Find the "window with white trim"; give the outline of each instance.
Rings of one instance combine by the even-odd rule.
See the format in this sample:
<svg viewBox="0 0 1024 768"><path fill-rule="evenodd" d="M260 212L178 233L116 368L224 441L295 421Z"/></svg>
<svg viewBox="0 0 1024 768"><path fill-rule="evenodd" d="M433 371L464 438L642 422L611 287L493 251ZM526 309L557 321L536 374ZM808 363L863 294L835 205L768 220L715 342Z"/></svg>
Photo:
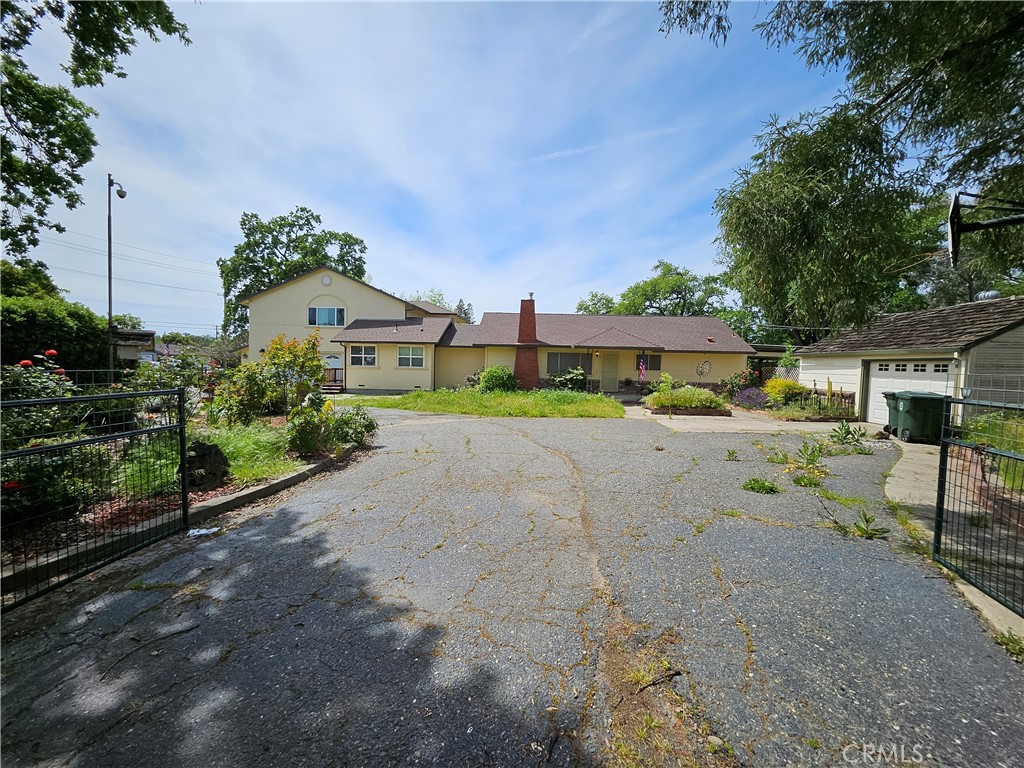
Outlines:
<svg viewBox="0 0 1024 768"><path fill-rule="evenodd" d="M309 307L307 310L307 325L312 326L345 326L345 309L338 307Z"/></svg>
<svg viewBox="0 0 1024 768"><path fill-rule="evenodd" d="M936 363L933 367L933 372L938 373L949 373L949 363Z"/></svg>
<svg viewBox="0 0 1024 768"><path fill-rule="evenodd" d="M913 372L918 373L922 373L927 372L927 363L913 363Z"/></svg>
<svg viewBox="0 0 1024 768"><path fill-rule="evenodd" d="M424 368L424 347L420 346L398 346L398 367L413 368Z"/></svg>
<svg viewBox="0 0 1024 768"><path fill-rule="evenodd" d="M879 363L877 369L880 372L886 372L890 371L890 363Z"/></svg>
<svg viewBox="0 0 1024 768"><path fill-rule="evenodd" d="M372 367L376 366L376 347L371 345L355 345L350 348L350 365L362 367Z"/></svg>
<svg viewBox="0 0 1024 768"><path fill-rule="evenodd" d="M907 363L895 363L894 366L894 372L907 372Z"/></svg>

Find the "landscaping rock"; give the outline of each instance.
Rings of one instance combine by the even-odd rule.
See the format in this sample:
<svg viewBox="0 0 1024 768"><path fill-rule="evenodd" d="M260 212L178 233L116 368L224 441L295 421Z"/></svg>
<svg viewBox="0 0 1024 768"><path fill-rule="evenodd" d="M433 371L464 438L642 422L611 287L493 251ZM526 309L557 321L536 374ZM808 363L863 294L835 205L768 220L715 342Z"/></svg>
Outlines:
<svg viewBox="0 0 1024 768"><path fill-rule="evenodd" d="M229 461L219 446L199 441L194 441L187 447L188 489L202 491L211 490L225 485L230 466Z"/></svg>

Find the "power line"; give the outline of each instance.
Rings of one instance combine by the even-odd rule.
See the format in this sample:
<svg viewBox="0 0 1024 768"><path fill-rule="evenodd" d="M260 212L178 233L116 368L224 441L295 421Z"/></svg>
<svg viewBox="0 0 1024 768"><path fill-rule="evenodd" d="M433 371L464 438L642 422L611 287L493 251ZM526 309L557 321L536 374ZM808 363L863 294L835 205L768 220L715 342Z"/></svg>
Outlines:
<svg viewBox="0 0 1024 768"><path fill-rule="evenodd" d="M127 255L114 253L114 257L119 260L132 262L166 269L206 275L220 274L211 270L202 270L165 264L155 261ZM40 235L40 240L50 244L74 250L102 255L106 255L106 251L81 244L65 242Z"/></svg>
<svg viewBox="0 0 1024 768"><path fill-rule="evenodd" d="M224 296L221 293L209 290L189 288L129 279L115 276L114 279L119 281L165 288L212 294L218 296ZM52 269L86 275L100 277L107 277L107 274L90 272L63 267L52 266Z"/></svg>
<svg viewBox="0 0 1024 768"><path fill-rule="evenodd" d="M195 263L199 263L208 265L208 262L174 255L163 252L153 250L114 241L115 244L134 249L181 260ZM68 232L93 239L100 240L105 242L106 238L91 235L70 230L65 230Z"/></svg>
<svg viewBox="0 0 1024 768"><path fill-rule="evenodd" d="M194 310L199 308L194 305L190 306L176 305L157 304L131 301L118 299L118 305L125 305L163 308L186 309ZM81 301L106 302L108 298L81 297L77 299Z"/></svg>

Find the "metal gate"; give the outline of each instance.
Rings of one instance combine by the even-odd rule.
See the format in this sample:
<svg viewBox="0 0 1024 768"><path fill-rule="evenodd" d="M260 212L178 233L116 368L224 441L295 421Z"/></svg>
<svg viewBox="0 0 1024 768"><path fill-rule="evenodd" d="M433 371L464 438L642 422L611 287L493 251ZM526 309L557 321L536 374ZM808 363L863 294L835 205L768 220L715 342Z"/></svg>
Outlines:
<svg viewBox="0 0 1024 768"><path fill-rule="evenodd" d="M181 389L0 401L0 536L2 609L6 610L188 526L188 506L185 435L185 392Z"/></svg>
<svg viewBox="0 0 1024 768"><path fill-rule="evenodd" d="M933 558L1017 614L1024 616L1024 405L1018 403L948 397L945 398L933 549Z"/></svg>

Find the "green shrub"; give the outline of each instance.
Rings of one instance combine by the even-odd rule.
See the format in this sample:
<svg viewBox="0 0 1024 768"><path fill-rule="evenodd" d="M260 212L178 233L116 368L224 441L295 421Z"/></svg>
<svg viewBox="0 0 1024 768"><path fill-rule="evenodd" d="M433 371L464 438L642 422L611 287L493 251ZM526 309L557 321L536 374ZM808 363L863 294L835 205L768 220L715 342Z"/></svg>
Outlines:
<svg viewBox="0 0 1024 768"><path fill-rule="evenodd" d="M553 373L549 375L549 379L554 388L559 389L582 391L586 390L587 377L585 371L580 367L573 368Z"/></svg>
<svg viewBox="0 0 1024 768"><path fill-rule="evenodd" d="M732 399L740 392L746 389L760 387L760 378L757 372L749 368L745 368L744 370L733 374L728 377L722 379L720 382L723 387L723 393L727 398Z"/></svg>
<svg viewBox="0 0 1024 768"><path fill-rule="evenodd" d="M111 498L113 460L107 448L101 445L80 445L63 449L4 460L2 468L3 479L0 503L0 517L4 526L38 520L75 516L99 501ZM38 440L34 445L60 445L62 439Z"/></svg>
<svg viewBox="0 0 1024 768"><path fill-rule="evenodd" d="M480 382L479 387L482 392L510 392L518 390L518 382L513 372L505 366L495 365L484 369L480 375Z"/></svg>
<svg viewBox="0 0 1024 768"><path fill-rule="evenodd" d="M725 410L727 406L723 399L706 389L689 385L676 389L662 390L660 384L658 389L643 398L643 403L651 408L696 409L714 409Z"/></svg>
<svg viewBox="0 0 1024 768"><path fill-rule="evenodd" d="M330 453L342 444L351 443L361 446L365 444L367 438L376 431L378 425L375 419L363 407L339 408L328 402L319 410L309 405L299 406L290 413L286 430L289 450L305 456L321 453Z"/></svg>
<svg viewBox="0 0 1024 768"><path fill-rule="evenodd" d="M774 406L784 406L795 400L805 397L810 394L810 389L798 383L788 379L774 378L766 383L763 389L768 396L770 404Z"/></svg>

